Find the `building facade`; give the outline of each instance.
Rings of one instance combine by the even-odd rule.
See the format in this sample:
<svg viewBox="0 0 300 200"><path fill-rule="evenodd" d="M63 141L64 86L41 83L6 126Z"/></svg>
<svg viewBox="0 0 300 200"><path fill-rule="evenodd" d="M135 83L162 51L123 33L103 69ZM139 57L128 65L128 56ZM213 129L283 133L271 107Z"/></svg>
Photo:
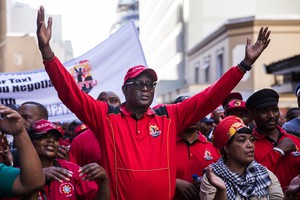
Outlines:
<svg viewBox="0 0 300 200"><path fill-rule="evenodd" d="M272 31L272 42L268 48L256 63L257 68L245 76L243 80L236 89L242 93L245 99L256 90L266 87L271 87L274 80L274 76L266 73L262 64L268 64L283 58L292 56L299 53L299 49L294 46L290 48L290 41L286 37L298 38L299 35L297 22L300 18L300 2L296 0L278 0L275 5L272 0L255 0L247 1L231 0L227 1L215 0L182 0L150 1L140 0L140 35L142 44L149 67L153 68L158 72L159 80L157 88L157 99L159 103L165 103L172 102L178 95L191 95L198 92L212 83L226 71L229 66L238 64L244 55L245 46L247 36L255 41L260 26L269 26ZM280 94L284 100L286 94ZM279 25L275 25L278 21ZM281 48L284 46L288 48Z"/></svg>

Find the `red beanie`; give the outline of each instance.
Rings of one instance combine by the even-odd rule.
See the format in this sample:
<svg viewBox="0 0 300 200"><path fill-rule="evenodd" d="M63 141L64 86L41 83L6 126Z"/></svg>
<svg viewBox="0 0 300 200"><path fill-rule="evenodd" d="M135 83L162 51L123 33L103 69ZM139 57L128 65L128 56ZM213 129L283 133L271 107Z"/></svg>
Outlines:
<svg viewBox="0 0 300 200"><path fill-rule="evenodd" d="M240 129L243 128L247 128L247 126L243 123L242 119L239 118L235 116L229 116L220 121L219 123L215 129L214 128L213 137L213 145L221 151L223 151L224 146L228 143L229 139Z"/></svg>

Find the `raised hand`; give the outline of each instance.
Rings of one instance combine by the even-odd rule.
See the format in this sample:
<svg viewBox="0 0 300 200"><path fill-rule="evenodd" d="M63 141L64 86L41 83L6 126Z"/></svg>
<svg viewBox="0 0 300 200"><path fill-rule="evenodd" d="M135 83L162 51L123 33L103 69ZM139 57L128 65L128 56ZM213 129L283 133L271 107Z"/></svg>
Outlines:
<svg viewBox="0 0 300 200"><path fill-rule="evenodd" d="M212 168L210 165L207 167L206 174L207 178L210 183L214 186L215 186L217 190L224 191L226 191L226 187L224 181L219 177L213 173Z"/></svg>
<svg viewBox="0 0 300 200"><path fill-rule="evenodd" d="M264 27L261 27L257 40L254 45L251 45L251 39L247 38L246 52L245 53L244 63L250 66L253 64L260 55L269 44L271 40L269 38L271 32L269 30L268 32L268 27L262 28Z"/></svg>
<svg viewBox="0 0 300 200"><path fill-rule="evenodd" d="M25 128L21 117L18 112L12 109L1 104L0 105L0 113L4 116L3 119L0 120L0 131L1 129L2 133L6 133L14 136L18 135L20 133L25 130Z"/></svg>
<svg viewBox="0 0 300 200"><path fill-rule="evenodd" d="M53 52L51 49L50 45L50 41L52 33L52 19L50 16L48 19L47 27L45 21L44 7L42 6L40 6L37 16L37 31L36 31L38 42L39 48L42 54L43 58L44 59L48 59L53 57Z"/></svg>

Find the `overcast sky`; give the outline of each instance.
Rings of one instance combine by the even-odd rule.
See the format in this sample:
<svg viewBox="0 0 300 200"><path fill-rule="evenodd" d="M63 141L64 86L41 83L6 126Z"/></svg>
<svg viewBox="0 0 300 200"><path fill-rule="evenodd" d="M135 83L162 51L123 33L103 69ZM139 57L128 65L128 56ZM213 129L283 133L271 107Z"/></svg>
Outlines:
<svg viewBox="0 0 300 200"><path fill-rule="evenodd" d="M16 0L21 2L25 2L29 4L34 8L37 8L41 5L43 5L45 9L47 14L62 14L62 19L63 31L62 36L64 40L71 40L72 42L74 53L74 57L77 57L81 55L94 47L104 40L109 36L110 29L112 25L116 19L116 8L118 0Z"/></svg>

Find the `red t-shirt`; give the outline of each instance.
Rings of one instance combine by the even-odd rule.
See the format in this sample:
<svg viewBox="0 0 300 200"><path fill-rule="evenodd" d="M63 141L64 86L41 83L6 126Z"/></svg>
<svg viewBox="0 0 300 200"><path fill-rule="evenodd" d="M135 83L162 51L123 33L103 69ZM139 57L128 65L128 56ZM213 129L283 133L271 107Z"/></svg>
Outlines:
<svg viewBox="0 0 300 200"><path fill-rule="evenodd" d="M271 141L269 138L264 135L260 134L254 128L254 135L257 139L255 142L255 158L258 162L266 167L276 175L284 192L289 185L291 180L295 177L300 174L300 138L293 135L286 133L280 126L276 126L282 134L278 140L278 142L287 137L291 139L295 143L297 151L292 152L288 153L284 156L281 156L281 154L273 149L276 145L276 143Z"/></svg>
<svg viewBox="0 0 300 200"><path fill-rule="evenodd" d="M45 68L62 102L85 124L94 132L100 144L101 152L101 165L106 169L109 179L111 195L111 199L150 200L157 199L161 200L173 198L175 192L176 174L176 140L177 134L191 124L201 119L214 110L226 97L231 92L241 79L244 73L237 67L233 67L229 70L215 83L196 95L182 102L175 105L166 105L153 110L150 107L145 114L138 120L134 119L123 103L119 108L114 108L106 103L97 100L80 90L73 78L56 57L51 60L44 61Z"/></svg>
<svg viewBox="0 0 300 200"><path fill-rule="evenodd" d="M98 163L100 166L101 155L99 142L98 142L97 138L93 132L89 129L88 129L77 136L73 139L69 149L70 157L70 161L73 162L77 163L79 166L83 166L90 163Z"/></svg>
<svg viewBox="0 0 300 200"><path fill-rule="evenodd" d="M176 145L176 156L177 164L176 162L177 169L176 174L176 178L182 179L188 181L192 183L193 182L192 175L196 174L200 177L202 177L204 169L210 164L216 162L220 158L220 154L219 150L215 148L211 142L207 141L206 137L199 132L198 133L199 135L197 140L190 144L183 139L179 138Z"/></svg>
<svg viewBox="0 0 300 200"><path fill-rule="evenodd" d="M77 164L63 160L57 159L57 163L58 162L60 167L67 169L73 172L73 176L70 179L70 181L65 181L64 179L62 183L61 183L53 179L50 183L46 183L41 190L40 189L38 193L39 195L39 200L58 200L56 199L63 200L87 200L94 199L96 196L98 190L98 186L96 182L94 181L82 180L82 177L79 177L79 175L78 171L80 167Z"/></svg>

